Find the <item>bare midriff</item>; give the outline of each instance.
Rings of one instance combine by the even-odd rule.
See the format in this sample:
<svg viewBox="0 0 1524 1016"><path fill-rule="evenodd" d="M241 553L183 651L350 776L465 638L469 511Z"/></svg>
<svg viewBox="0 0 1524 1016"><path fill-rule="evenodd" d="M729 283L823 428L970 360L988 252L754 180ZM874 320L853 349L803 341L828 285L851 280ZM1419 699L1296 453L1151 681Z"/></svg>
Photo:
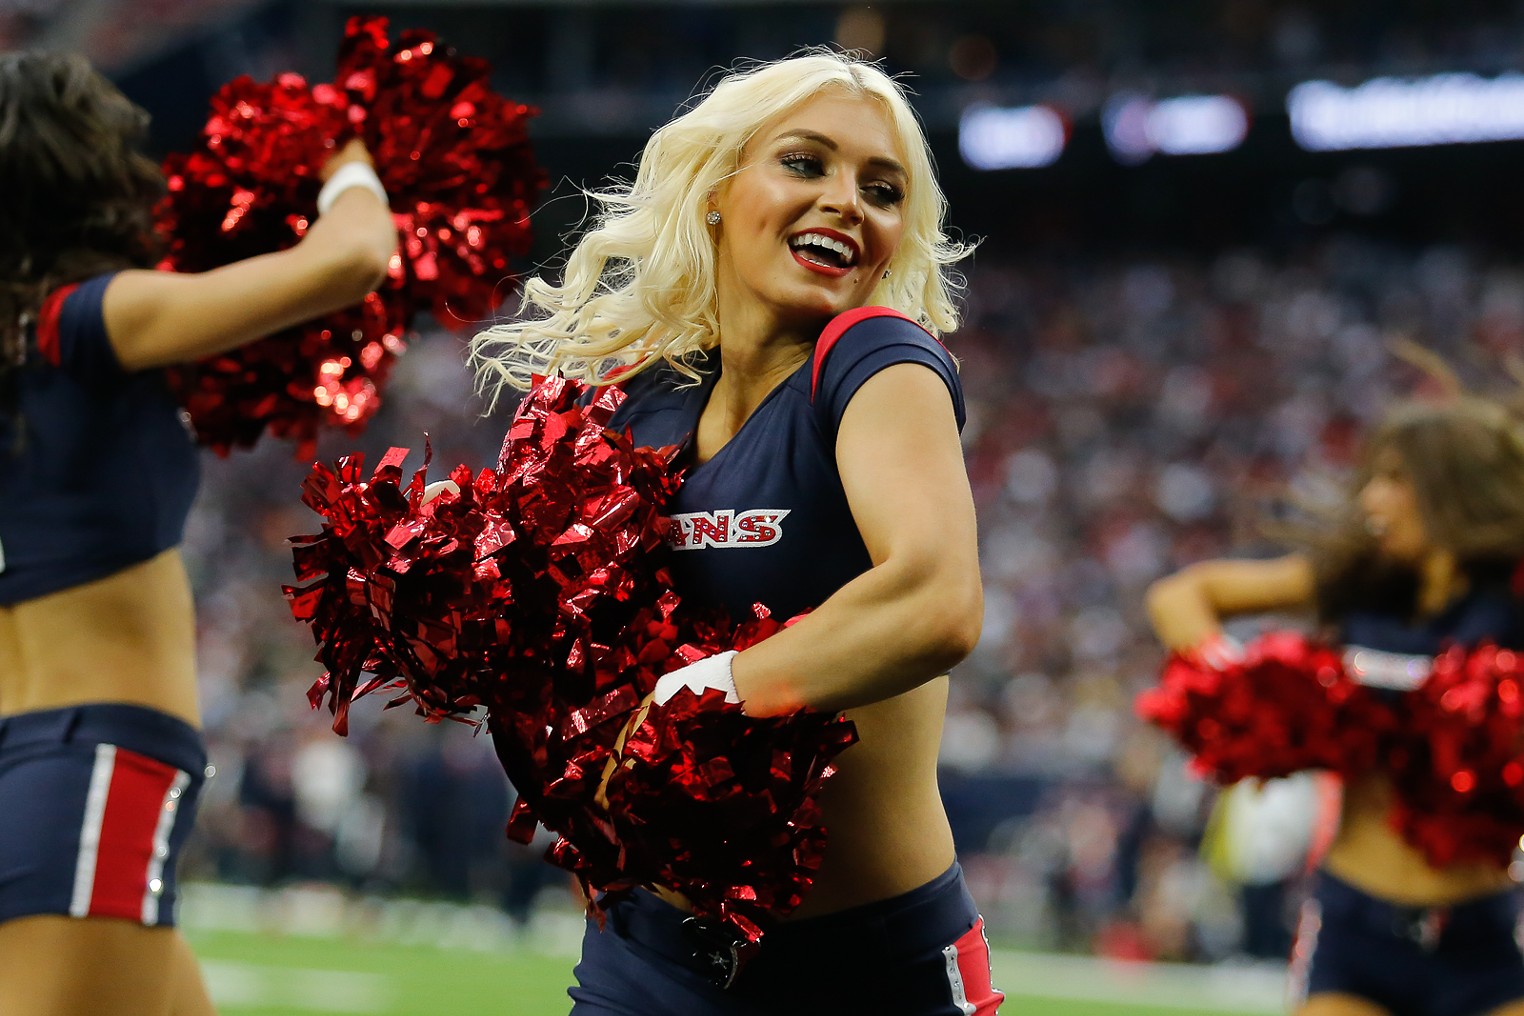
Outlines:
<svg viewBox="0 0 1524 1016"><path fill-rule="evenodd" d="M791 918L808 918L894 897L930 882L949 868L955 857L952 837L936 780L936 766L948 693L948 679L945 675L891 699L847 711L857 727L860 741L836 757L837 772L826 784L821 797L823 820L828 832L824 860L813 885ZM682 897L666 891L657 894L674 905L690 910Z"/></svg>
<svg viewBox="0 0 1524 1016"><path fill-rule="evenodd" d="M1387 777L1369 774L1349 783L1345 786L1340 830L1324 861L1324 868L1331 874L1369 894L1405 906L1444 906L1505 890L1515 884L1505 865L1471 862L1441 867L1431 866L1420 851L1407 843L1388 821L1396 793Z"/></svg>
<svg viewBox="0 0 1524 1016"><path fill-rule="evenodd" d="M23 602L0 607L0 716L93 703L126 703L147 706L200 726L195 667L195 625L190 585L179 550L172 549L106 577Z"/></svg>

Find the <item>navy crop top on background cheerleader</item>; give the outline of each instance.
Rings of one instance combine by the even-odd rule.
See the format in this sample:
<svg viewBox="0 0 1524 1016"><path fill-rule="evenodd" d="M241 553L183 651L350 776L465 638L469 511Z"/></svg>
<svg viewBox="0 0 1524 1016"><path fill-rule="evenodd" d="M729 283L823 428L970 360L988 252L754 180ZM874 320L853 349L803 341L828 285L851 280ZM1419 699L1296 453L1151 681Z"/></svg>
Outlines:
<svg viewBox="0 0 1524 1016"><path fill-rule="evenodd" d="M1348 646L1359 646L1390 653L1429 656L1437 655L1452 645L1471 646L1488 641L1509 648L1524 648L1524 610L1506 580L1480 581L1436 615L1412 622L1387 612L1353 610L1340 621L1341 639Z"/></svg>
<svg viewBox="0 0 1524 1016"><path fill-rule="evenodd" d="M16 417L0 411L0 604L14 604L104 577L179 544L199 478L198 452L161 370L126 372L119 364L106 334L101 311L103 294L113 275L107 274L51 294L38 317L37 341L17 379Z"/></svg>
<svg viewBox="0 0 1524 1016"><path fill-rule="evenodd" d="M1472 647L1485 642L1513 649L1524 648L1524 606L1513 590L1511 580L1498 574L1474 578L1472 587L1436 615L1412 621L1389 611L1353 610L1339 622L1340 638L1345 647L1345 665L1358 682L1383 690L1383 694L1399 694L1414 689L1431 673L1433 658L1452 646Z"/></svg>
<svg viewBox="0 0 1524 1016"><path fill-rule="evenodd" d="M677 463L686 466L685 478L673 507L674 581L679 593L726 606L733 617L749 616L752 605L761 602L780 620L814 607L872 565L844 494L835 459L836 430L851 398L873 374L897 363L920 363L935 371L947 386L960 429L964 422L964 403L954 361L942 345L918 324L887 308L866 307L839 316L826 328L808 361L769 394L733 437L707 463L691 464L691 445ZM663 363L621 384L627 396L610 426L630 429L638 446L688 445L720 371L720 357L711 351L689 361L704 377L698 385Z"/></svg>

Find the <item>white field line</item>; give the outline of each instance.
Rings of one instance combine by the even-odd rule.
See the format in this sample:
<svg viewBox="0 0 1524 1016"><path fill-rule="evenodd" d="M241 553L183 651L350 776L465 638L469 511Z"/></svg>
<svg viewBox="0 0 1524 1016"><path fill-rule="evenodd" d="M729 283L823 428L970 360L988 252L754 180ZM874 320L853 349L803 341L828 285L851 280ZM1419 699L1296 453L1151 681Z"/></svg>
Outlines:
<svg viewBox="0 0 1524 1016"><path fill-rule="evenodd" d="M210 995L217 1006L231 1008L281 1008L295 1012L316 1012L362 1014L385 1012L388 1007L388 980L382 975L312 969L266 966L218 960L201 962L201 966Z"/></svg>

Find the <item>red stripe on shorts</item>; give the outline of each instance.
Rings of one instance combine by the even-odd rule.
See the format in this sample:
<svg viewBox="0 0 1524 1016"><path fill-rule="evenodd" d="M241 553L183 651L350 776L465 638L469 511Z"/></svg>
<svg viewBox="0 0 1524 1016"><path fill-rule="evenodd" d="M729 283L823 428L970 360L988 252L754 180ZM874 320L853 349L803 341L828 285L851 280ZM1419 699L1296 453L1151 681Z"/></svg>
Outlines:
<svg viewBox="0 0 1524 1016"><path fill-rule="evenodd" d="M157 923L157 900L163 889L159 880L168 839L187 778L176 768L122 748L98 751L96 778L106 785L104 808L87 810L86 826L82 831L82 844L95 843L93 872L82 865L77 879L89 879L88 907L81 916L104 916L124 918L150 924ZM76 899L84 899L85 885L76 883Z"/></svg>
<svg viewBox="0 0 1524 1016"><path fill-rule="evenodd" d="M948 976L954 1002L965 1016L994 1016L1005 996L992 986L990 954L981 916L973 927L943 952L948 964Z"/></svg>

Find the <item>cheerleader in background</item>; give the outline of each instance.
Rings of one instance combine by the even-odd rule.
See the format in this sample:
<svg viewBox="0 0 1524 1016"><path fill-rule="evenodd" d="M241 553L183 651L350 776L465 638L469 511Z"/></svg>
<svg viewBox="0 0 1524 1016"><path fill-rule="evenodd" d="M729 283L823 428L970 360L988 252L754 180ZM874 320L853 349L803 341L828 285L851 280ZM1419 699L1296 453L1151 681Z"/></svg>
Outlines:
<svg viewBox="0 0 1524 1016"><path fill-rule="evenodd" d="M107 1012L115 1016L179 1016L213 1011L194 959L174 926L175 864L191 826L206 764L198 717L193 602L178 546L197 483L197 453L161 369L212 355L359 301L381 282L397 242L393 222L366 151L352 144L326 163L318 218L297 246L197 274L159 273L150 212L164 185L156 165L137 149L148 118L79 56L22 52L0 55L0 417L0 816L0 1013L42 1016Z"/></svg>
<svg viewBox="0 0 1524 1016"><path fill-rule="evenodd" d="M1488 642L1524 648L1524 607L1512 582L1524 553L1524 436L1518 422L1499 405L1470 396L1440 403L1404 403L1392 410L1369 440L1361 479L1339 523L1307 543L1307 550L1274 560L1217 560L1198 563L1158 582L1148 591L1148 610L1159 638L1168 648L1206 660L1230 658L1236 649L1222 633L1222 620L1239 615L1310 610L1332 629L1357 680L1397 695L1428 673L1433 656L1448 646ZM1297 1016L1524 1016L1524 957L1514 936L1521 900L1506 866L1478 861L1435 867L1388 822L1395 801L1392 781L1378 770L1347 780L1339 826L1302 910L1293 957L1291 991Z"/></svg>

